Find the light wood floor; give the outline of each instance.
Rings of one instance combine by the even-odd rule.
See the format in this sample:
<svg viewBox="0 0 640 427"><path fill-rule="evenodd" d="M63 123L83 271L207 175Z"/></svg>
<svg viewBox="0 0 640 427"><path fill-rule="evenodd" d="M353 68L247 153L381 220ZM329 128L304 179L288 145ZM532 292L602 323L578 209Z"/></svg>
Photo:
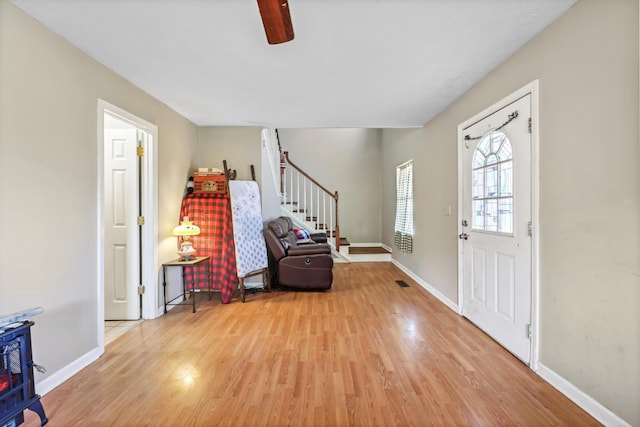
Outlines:
<svg viewBox="0 0 640 427"><path fill-rule="evenodd" d="M600 424L467 321L451 311L390 263L336 264L334 288L327 292L276 292L248 295L245 305L236 300L225 306L216 298L200 302L194 315L189 307L181 305L159 319L144 322L107 345L105 356L42 398L50 426L460 426L587 426ZM26 427L38 425L38 418L26 410ZM405 280L411 287L400 288L394 280Z"/></svg>

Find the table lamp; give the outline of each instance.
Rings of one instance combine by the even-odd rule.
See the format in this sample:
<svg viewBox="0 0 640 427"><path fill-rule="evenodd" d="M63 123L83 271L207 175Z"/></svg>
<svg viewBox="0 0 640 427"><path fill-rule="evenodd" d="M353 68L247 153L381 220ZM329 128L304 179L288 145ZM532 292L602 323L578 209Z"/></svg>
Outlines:
<svg viewBox="0 0 640 427"><path fill-rule="evenodd" d="M180 261L186 261L194 259L196 252L189 237L200 234L200 230L198 226L194 225L192 221L189 221L189 217L185 216L179 225L173 229L173 234L179 238L180 246L178 253L180 257ZM182 239L180 242L180 236Z"/></svg>

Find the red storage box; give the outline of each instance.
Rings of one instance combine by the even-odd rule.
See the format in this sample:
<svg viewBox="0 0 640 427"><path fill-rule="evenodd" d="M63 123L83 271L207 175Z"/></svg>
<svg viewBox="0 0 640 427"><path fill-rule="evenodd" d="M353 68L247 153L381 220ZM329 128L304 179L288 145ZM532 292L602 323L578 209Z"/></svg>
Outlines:
<svg viewBox="0 0 640 427"><path fill-rule="evenodd" d="M224 174L218 174L194 173L194 193L207 193L222 194L226 193L226 179Z"/></svg>

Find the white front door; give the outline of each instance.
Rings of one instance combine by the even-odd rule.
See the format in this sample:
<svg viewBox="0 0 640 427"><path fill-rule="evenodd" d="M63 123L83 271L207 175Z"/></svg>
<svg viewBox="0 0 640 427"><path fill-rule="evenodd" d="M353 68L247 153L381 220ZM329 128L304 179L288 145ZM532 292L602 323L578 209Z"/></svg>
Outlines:
<svg viewBox="0 0 640 427"><path fill-rule="evenodd" d="M104 219L105 229L104 268L105 320L135 320L140 318L140 298L138 291L140 272L140 250L139 228L137 221L139 212L138 181L137 130L129 125L129 128L110 129L105 127L104 144L104 183L105 205Z"/></svg>
<svg viewBox="0 0 640 427"><path fill-rule="evenodd" d="M463 265L462 270L462 314L511 352L526 363L530 363L532 308L532 244L530 224L532 220L531 191L532 140L530 130L531 104L531 94L528 94L464 129L461 149L462 187L462 231L461 236Z"/></svg>

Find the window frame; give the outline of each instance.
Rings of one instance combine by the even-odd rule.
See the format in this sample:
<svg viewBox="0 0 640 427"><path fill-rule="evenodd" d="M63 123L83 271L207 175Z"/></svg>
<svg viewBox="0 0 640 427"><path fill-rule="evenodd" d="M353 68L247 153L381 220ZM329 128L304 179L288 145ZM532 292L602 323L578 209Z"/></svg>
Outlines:
<svg viewBox="0 0 640 427"><path fill-rule="evenodd" d="M472 190L470 195L472 211L474 214L471 221L471 230L475 232L510 236L514 236L515 206L515 196L514 175L515 161L511 141L503 131L491 130L484 134L476 146L472 155L471 168ZM509 231L501 231L501 216L500 207L502 201L510 201L511 211ZM487 229L487 202L495 201L496 219L495 230ZM507 164L511 165L508 173L510 182L507 187L510 189L510 195L501 195L502 181L502 166ZM491 168L495 168L495 180L494 187L496 188L495 195L487 194L489 170ZM476 202L482 202L483 208L483 217L482 228L478 228L476 221ZM482 171L483 181L481 189L482 196L476 196L477 185L474 179L476 171ZM496 150L494 150L493 134L499 134L502 138ZM508 148L508 157L503 159L498 154L506 144ZM486 139L489 139L488 145L489 149L486 153L481 148L481 146ZM478 153L482 155L484 159L482 165L478 166L476 160ZM486 161L492 156L496 159L490 162Z"/></svg>
<svg viewBox="0 0 640 427"><path fill-rule="evenodd" d="M411 159L401 164L396 167L396 209L394 227L394 242L396 246L404 252L411 253L413 250L413 239L415 235L414 220L414 213L413 168L413 160Z"/></svg>

